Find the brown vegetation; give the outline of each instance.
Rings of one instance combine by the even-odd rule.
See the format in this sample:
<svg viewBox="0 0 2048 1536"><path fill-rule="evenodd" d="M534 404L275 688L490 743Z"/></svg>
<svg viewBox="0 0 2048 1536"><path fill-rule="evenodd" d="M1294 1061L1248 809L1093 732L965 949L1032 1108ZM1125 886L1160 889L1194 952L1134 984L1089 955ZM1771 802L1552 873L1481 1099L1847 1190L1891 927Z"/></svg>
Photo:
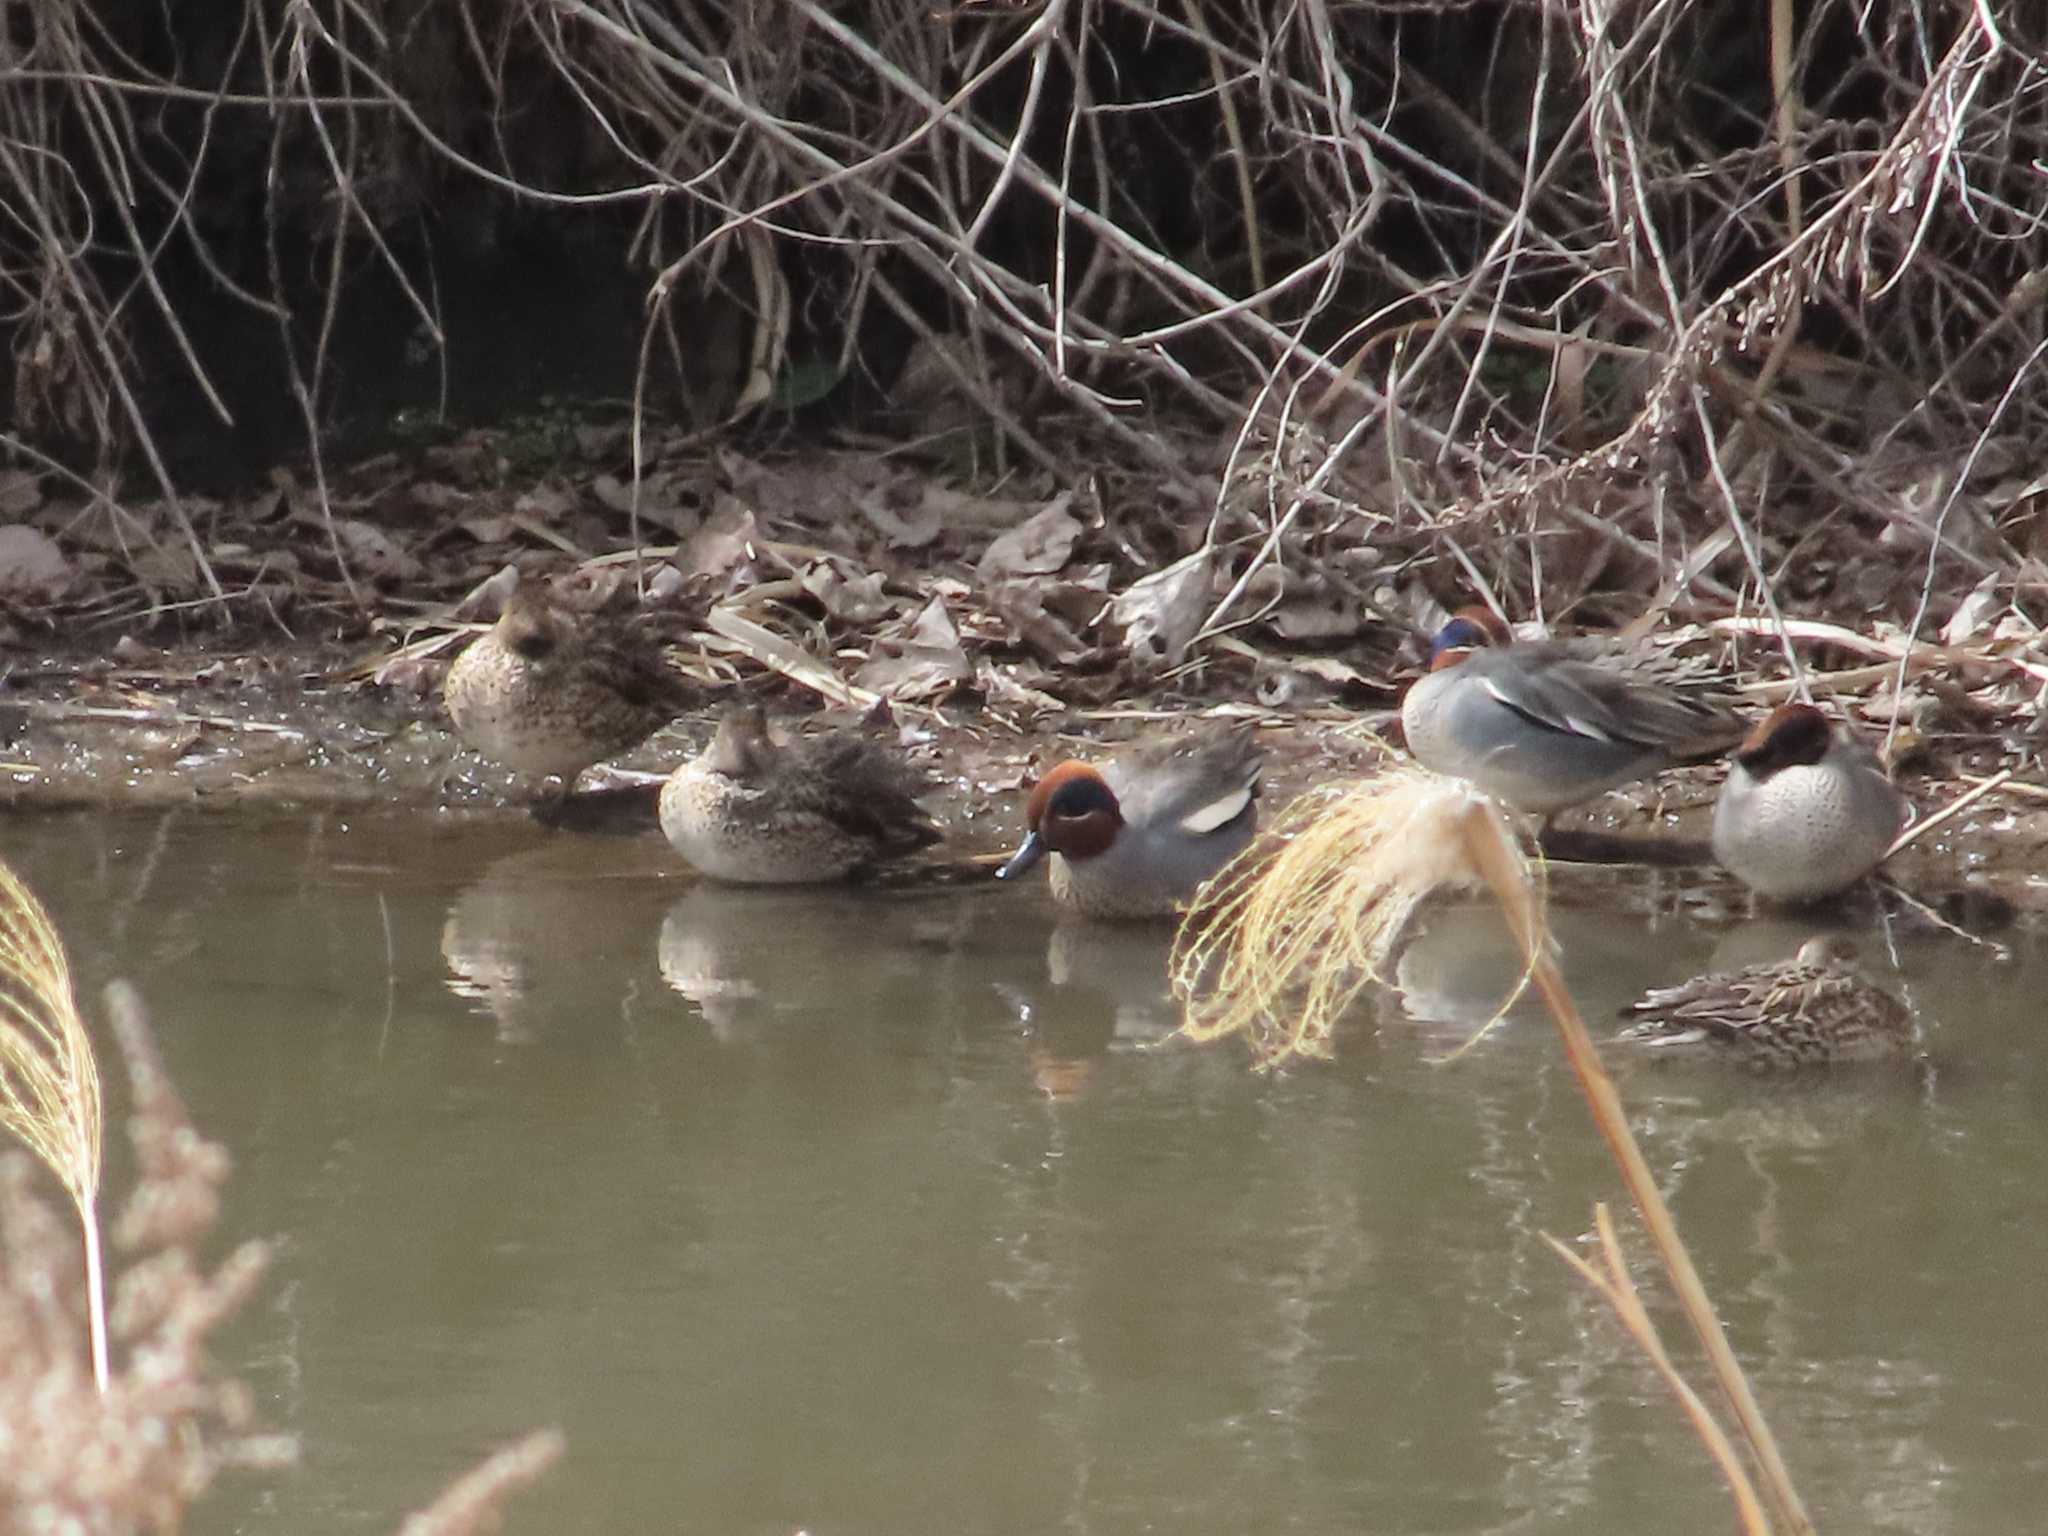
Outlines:
<svg viewBox="0 0 2048 1536"><path fill-rule="evenodd" d="M1951 782L2025 761L2041 691L2040 356L2048 231L2032 213L2048 136L2044 19L2020 4L1774 6L1767 21L1707 4L1262 5L768 0L571 0L506 4L252 0L180 11L61 0L14 18L0 100L0 276L14 291L12 468L0 468L0 602L22 640L130 638L112 684L160 690L180 671L134 638L227 618L293 643L414 625L488 613L477 587L505 565L575 567L594 605L645 606L723 683L763 666L836 703L961 703L1004 723L1186 690L1272 706L1385 703L1408 663L1399 648L1452 598L1597 625L1672 611L1764 700L1825 693ZM195 493L179 469L218 438L242 478ZM431 687L432 668L357 672ZM134 711L126 693L59 706Z"/></svg>
<svg viewBox="0 0 2048 1536"><path fill-rule="evenodd" d="M1102 471L1123 516L1164 498L1170 532L1138 552L1153 564L1203 555L1203 630L1292 602L1296 627L1355 631L1384 574L1419 556L1438 595L1473 582L1562 611L1599 589L1940 624L1978 578L2038 571L2027 446L2042 430L2037 161L2048 151L2042 17L2019 4L1773 6L1769 29L1716 5L1316 6L875 0L853 13L803 0L731 8L634 0L509 5L258 0L181 12L64 0L12 17L0 111L0 181L17 216L0 235L0 272L12 291L16 462L81 496L149 586L221 599L220 542L195 520L157 437L165 418L202 406L214 430L283 402L311 464L308 532L358 603L377 559L340 527L320 449L342 416L389 413L408 344L430 413L494 330L541 336L581 283L616 269L652 297L644 330L626 342L635 401L696 424L739 423L824 397L832 417L921 434L942 397L971 400L980 473L1020 464L1053 486ZM463 287L534 241L559 254L526 311L456 325ZM628 479L681 451L635 418Z"/></svg>

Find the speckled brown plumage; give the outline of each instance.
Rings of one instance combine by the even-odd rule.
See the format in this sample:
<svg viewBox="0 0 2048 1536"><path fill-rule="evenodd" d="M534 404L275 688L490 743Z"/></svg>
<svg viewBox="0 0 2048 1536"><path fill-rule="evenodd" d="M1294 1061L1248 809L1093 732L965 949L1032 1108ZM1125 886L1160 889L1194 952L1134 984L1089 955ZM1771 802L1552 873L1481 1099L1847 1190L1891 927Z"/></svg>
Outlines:
<svg viewBox="0 0 2048 1536"><path fill-rule="evenodd" d="M1792 960L1754 966L1735 972L1697 977L1675 987L1651 990L1623 1014L1641 1021L1622 1032L1620 1039L1654 1050L1697 1050L1760 1065L1796 1066L1902 1058L1911 1051L1915 1034L1911 1013L1903 1001L1863 977L1849 962L1854 950L1839 939L1809 939Z"/></svg>
<svg viewBox="0 0 2048 1536"><path fill-rule="evenodd" d="M684 679L664 663L655 648L616 622L562 611L535 587L523 587L514 592L498 622L454 661L444 683L444 701L458 734L467 746L521 773L573 779L586 768L631 749L691 707L694 694Z"/></svg>
<svg viewBox="0 0 2048 1536"><path fill-rule="evenodd" d="M942 833L916 802L917 780L905 762L878 744L852 733L834 732L776 745L758 706L737 706L728 711L706 752L671 775L660 796L660 823L670 842L695 868L716 879L749 884L817 883L840 879L857 870L907 855L941 840Z"/></svg>

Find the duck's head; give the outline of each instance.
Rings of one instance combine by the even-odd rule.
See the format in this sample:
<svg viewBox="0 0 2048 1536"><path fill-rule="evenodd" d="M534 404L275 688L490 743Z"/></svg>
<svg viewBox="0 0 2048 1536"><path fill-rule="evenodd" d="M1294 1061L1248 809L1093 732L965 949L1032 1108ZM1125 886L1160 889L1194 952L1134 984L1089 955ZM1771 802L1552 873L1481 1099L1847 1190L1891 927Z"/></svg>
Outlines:
<svg viewBox="0 0 2048 1536"><path fill-rule="evenodd" d="M1820 967L1851 964L1859 956L1856 944L1847 936L1839 934L1822 934L1808 938L1796 953L1795 963L1804 966Z"/></svg>
<svg viewBox="0 0 2048 1536"><path fill-rule="evenodd" d="M565 637L566 622L549 601L543 589L536 585L523 585L514 589L505 603L495 627L501 643L509 650L530 661L546 660L559 649Z"/></svg>
<svg viewBox="0 0 2048 1536"><path fill-rule="evenodd" d="M1735 760L1757 777L1766 777L1788 767L1819 764L1833 742L1833 729L1825 713L1808 703L1788 703L1777 706L1751 730L1734 752Z"/></svg>
<svg viewBox="0 0 2048 1536"><path fill-rule="evenodd" d="M1512 633L1505 621L1489 609L1477 605L1457 610L1431 640L1429 670L1436 671L1457 665L1466 659L1474 650L1512 644Z"/></svg>
<svg viewBox="0 0 2048 1536"><path fill-rule="evenodd" d="M707 770L729 778L748 780L761 776L773 764L775 749L762 706L751 703L736 703L728 706L721 715L718 729L700 760Z"/></svg>
<svg viewBox="0 0 2048 1536"><path fill-rule="evenodd" d="M1083 860L1104 853L1114 842L1124 822L1118 799L1099 769L1083 762L1067 760L1048 771L1033 789L1026 803L1027 837L1009 861L998 872L998 878L1012 879L1026 872L1050 851L1074 860Z"/></svg>

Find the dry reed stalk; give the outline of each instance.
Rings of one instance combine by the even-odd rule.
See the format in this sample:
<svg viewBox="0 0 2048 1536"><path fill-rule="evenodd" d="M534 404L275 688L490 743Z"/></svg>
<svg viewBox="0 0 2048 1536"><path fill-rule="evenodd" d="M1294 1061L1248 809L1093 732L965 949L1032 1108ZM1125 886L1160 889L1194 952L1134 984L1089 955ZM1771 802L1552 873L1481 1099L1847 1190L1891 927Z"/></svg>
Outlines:
<svg viewBox="0 0 2048 1536"><path fill-rule="evenodd" d="M1791 1536L1811 1536L1813 1528L1781 1454L1630 1127L1618 1093L1597 1054L1555 959L1542 899L1528 879L1522 853L1505 834L1498 814L1476 814L1468 807L1453 833L1496 897L1523 953L1534 983L1549 1010L1595 1122L1614 1159L1738 1425L1759 1467L1766 1490Z"/></svg>
<svg viewBox="0 0 2048 1536"><path fill-rule="evenodd" d="M0 1426L0 1525L9 1531L166 1532L182 1529L186 1512L222 1468L278 1465L292 1455L289 1441L249 1432L255 1401L245 1385L221 1375L207 1356L208 1337L251 1295L263 1268L263 1245L245 1243L215 1268L202 1265L196 1250L210 1230L226 1155L195 1132L163 1075L132 991L109 987L105 1012L135 1085L129 1124L142 1177L111 1227L114 1245L129 1257L115 1285L110 1324L128 1347L104 1391L82 1369L82 1322L73 1248L52 1202L36 1194L30 1157L0 1158Z"/></svg>
<svg viewBox="0 0 2048 1536"><path fill-rule="evenodd" d="M1689 1423L1721 1470L1736 1501L1744 1536L1770 1536L1771 1527L1753 1484L1735 1448L1705 1404L1675 1367L1628 1274L1606 1202L1597 1202L1594 1209L1596 1232L1605 1268L1603 1272L1556 1238L1544 1235L1550 1247L1608 1302L1619 1320L1678 1401Z"/></svg>
<svg viewBox="0 0 2048 1536"><path fill-rule="evenodd" d="M107 1533L179 1531L220 1470L287 1465L297 1452L290 1437L254 1432L255 1397L245 1384L222 1374L207 1351L213 1332L249 1301L265 1270L268 1249L246 1241L209 1269L198 1252L214 1230L230 1165L226 1152L195 1129L159 1057L134 989L117 982L106 989L105 1016L130 1076L130 1129L138 1178L112 1226L114 1245L129 1256L117 1282L112 1324L128 1345L125 1362L104 1389L88 1384L79 1362L80 1321L72 1269L75 1254L53 1202L37 1191L31 1158L0 1157L0 1530ZM550 1430L516 1442L452 1484L434 1504L405 1523L406 1536L467 1536L496 1529L505 1496L538 1476L561 1453L561 1437ZM25 953L46 967L47 921L22 923L25 893L8 890L7 963L17 970Z"/></svg>
<svg viewBox="0 0 2048 1536"><path fill-rule="evenodd" d="M109 1379L104 1278L97 1206L101 1165L102 1117L98 1067L86 1026L77 1008L65 949L44 908L11 868L0 862L0 1125L20 1139L57 1177L75 1206L84 1248L92 1365L96 1386L104 1394Z"/></svg>
<svg viewBox="0 0 2048 1536"><path fill-rule="evenodd" d="M1436 888L1485 884L1499 903L1555 1025L1574 1073L1760 1473L1768 1497L1791 1536L1808 1536L1812 1528L1780 1452L1730 1346L1556 964L1541 892L1497 805L1456 782L1400 768L1314 796L1280 822L1278 852L1250 850L1200 892L1176 939L1171 978L1185 1010L1184 1030L1198 1040L1243 1032L1262 1064L1323 1050L1338 1019L1363 985L1378 974L1410 914Z"/></svg>
<svg viewBox="0 0 2048 1536"><path fill-rule="evenodd" d="M407 1517L400 1528L400 1536L480 1536L500 1528L505 1498L536 1481L561 1455L566 1445L559 1431L535 1431L498 1451L447 1487L430 1506Z"/></svg>

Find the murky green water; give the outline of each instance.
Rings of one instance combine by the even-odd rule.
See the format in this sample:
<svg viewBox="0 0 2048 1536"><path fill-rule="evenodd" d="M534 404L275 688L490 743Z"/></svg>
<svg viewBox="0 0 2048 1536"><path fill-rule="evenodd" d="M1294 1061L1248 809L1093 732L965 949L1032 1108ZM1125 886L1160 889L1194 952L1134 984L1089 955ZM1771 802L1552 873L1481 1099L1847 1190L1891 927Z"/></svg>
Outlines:
<svg viewBox="0 0 2048 1536"><path fill-rule="evenodd" d="M17 821L4 846L59 916L87 988L118 972L140 983L195 1117L236 1154L226 1231L283 1240L272 1282L222 1349L304 1450L297 1472L228 1481L195 1530L381 1532L487 1449L532 1425L561 1425L570 1456L516 1511L512 1530L720 1533L1417 1532L1728 1530L1728 1503L1649 1370L1538 1237L1586 1232L1592 1201L1620 1195L1547 1027L1523 1013L1452 1065L1437 1065L1512 972L1504 939L1484 913L1441 911L1403 961L1403 986L1328 1064L1261 1079L1234 1049L1163 1045L1162 934L1058 928L1039 893L996 888L922 896L715 891L680 877L661 842L429 819L323 816L255 822L200 815ZM1694 1067L1631 1073L1623 1083L1651 1157L1823 1530L1984 1531L2037 1523L2048 1373L2047 1054L2039 1043L2048 966L2037 952L2000 966L1951 940L1908 936L1902 959L1937 1065L1920 1077L1854 1076L1800 1088ZM1567 912L1567 965L1589 1016L1604 1016L1643 984L1795 946L1801 930L1713 932Z"/></svg>

